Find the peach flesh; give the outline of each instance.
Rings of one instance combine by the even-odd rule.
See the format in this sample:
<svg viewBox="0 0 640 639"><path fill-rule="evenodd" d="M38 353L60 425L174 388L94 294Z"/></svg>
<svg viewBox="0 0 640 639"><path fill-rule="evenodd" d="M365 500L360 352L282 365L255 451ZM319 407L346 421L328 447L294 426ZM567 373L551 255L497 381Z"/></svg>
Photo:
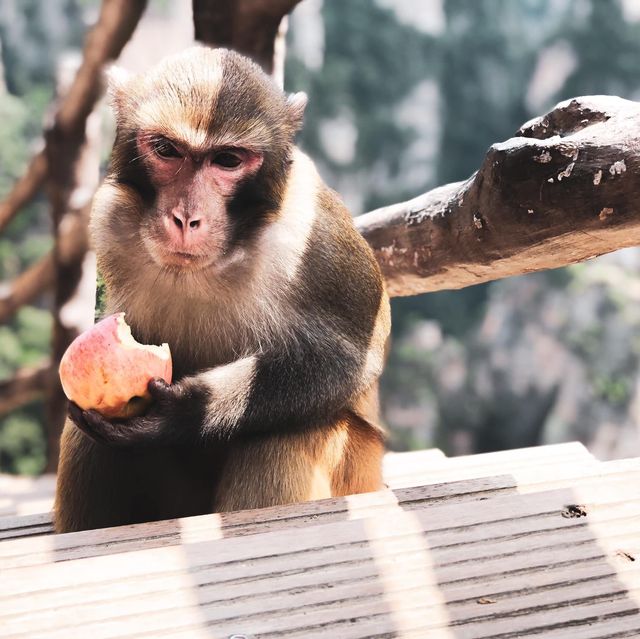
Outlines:
<svg viewBox="0 0 640 639"><path fill-rule="evenodd" d="M158 346L139 344L131 334L131 330L124 320L124 312L105 318L75 339L62 357L59 369L61 382L66 396L85 410L93 409L110 418L125 418L141 414L151 400L147 388L150 379L161 378L170 384L172 376L172 362L168 344Z"/></svg>

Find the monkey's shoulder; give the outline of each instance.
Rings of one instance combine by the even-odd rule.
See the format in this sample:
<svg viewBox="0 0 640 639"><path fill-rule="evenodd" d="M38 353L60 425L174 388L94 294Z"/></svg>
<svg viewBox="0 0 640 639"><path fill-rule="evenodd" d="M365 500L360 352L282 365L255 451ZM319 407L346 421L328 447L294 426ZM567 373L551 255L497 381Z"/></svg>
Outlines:
<svg viewBox="0 0 640 639"><path fill-rule="evenodd" d="M378 263L370 247L355 227L352 217L338 195L325 184L317 192L317 204L318 214L307 244L312 247L305 262L304 267L309 277L322 274L325 280L325 287L334 291L334 294L343 294L347 300L368 299L376 303L384 294L384 283Z"/></svg>

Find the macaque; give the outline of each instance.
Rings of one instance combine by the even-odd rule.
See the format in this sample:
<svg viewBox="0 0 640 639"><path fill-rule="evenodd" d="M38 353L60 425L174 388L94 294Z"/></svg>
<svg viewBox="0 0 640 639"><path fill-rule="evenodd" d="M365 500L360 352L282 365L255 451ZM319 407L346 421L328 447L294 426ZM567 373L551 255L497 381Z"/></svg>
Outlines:
<svg viewBox="0 0 640 639"><path fill-rule="evenodd" d="M84 411L72 402L62 438L55 511L55 530L65 532L224 511L264 507L380 489L384 434L377 422L377 387L390 325L388 300L377 262L337 195L324 184L310 159L293 145L307 100L303 93L287 96L251 60L226 49L193 48L163 61L152 71L133 77L112 73L110 91L118 125L109 172L93 203L90 232L106 287L107 313L124 312L136 340L149 344L170 343L175 381L153 380L148 387L154 401L142 416L110 421L94 410Z"/></svg>

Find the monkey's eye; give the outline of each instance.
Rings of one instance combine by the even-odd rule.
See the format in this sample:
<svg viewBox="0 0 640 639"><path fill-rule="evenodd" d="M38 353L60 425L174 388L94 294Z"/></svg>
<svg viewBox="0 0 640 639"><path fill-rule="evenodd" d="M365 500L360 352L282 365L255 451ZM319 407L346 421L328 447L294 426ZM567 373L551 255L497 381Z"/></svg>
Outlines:
<svg viewBox="0 0 640 639"><path fill-rule="evenodd" d="M152 147L155 153L160 157L164 159L177 158L181 158L182 156L172 143L165 138L158 138L152 142Z"/></svg>
<svg viewBox="0 0 640 639"><path fill-rule="evenodd" d="M223 168L230 169L236 168L242 163L243 159L240 155L231 151L223 151L213 156L212 163L217 165Z"/></svg>

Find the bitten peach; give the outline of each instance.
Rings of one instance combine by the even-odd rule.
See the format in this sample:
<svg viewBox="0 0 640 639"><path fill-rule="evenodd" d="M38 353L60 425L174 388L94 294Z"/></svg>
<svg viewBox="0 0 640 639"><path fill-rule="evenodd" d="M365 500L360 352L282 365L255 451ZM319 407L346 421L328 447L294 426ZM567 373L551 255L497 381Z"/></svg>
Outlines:
<svg viewBox="0 0 640 639"><path fill-rule="evenodd" d="M84 410L95 409L106 417L125 418L141 414L151 400L147 388L148 382L154 378L161 378L170 384L172 376L172 362L168 343L157 346L140 344L133 338L130 328L124 320L124 312L105 318L75 339L62 357L59 369L60 379L66 396Z"/></svg>

